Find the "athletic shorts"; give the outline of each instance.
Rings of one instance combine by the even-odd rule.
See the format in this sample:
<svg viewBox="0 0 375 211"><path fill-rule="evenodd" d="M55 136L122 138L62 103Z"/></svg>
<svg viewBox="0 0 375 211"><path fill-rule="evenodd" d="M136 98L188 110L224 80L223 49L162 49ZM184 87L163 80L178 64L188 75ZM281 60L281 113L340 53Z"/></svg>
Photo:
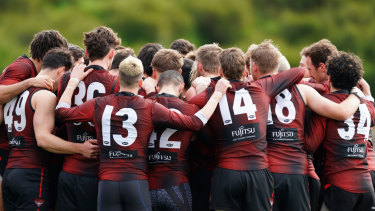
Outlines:
<svg viewBox="0 0 375 211"><path fill-rule="evenodd" d="M189 183L184 183L179 185L164 189L160 189L150 190L151 199L152 205L152 210L155 211L191 211L192 209L192 198Z"/></svg>
<svg viewBox="0 0 375 211"><path fill-rule="evenodd" d="M201 168L200 168L191 173L189 180L190 180L190 184L192 196L192 208L194 211L209 210L209 202L211 185L211 181L213 172L207 169Z"/></svg>
<svg viewBox="0 0 375 211"><path fill-rule="evenodd" d="M0 176L3 176L4 174L5 168L7 164L9 153L9 151L4 149L0 148Z"/></svg>
<svg viewBox="0 0 375 211"><path fill-rule="evenodd" d="M3 199L5 210L9 211L18 210L30 210L49 211L50 207L49 202L49 186L48 175L44 169L5 169L2 185L2 189Z"/></svg>
<svg viewBox="0 0 375 211"><path fill-rule="evenodd" d="M308 175L288 174L272 173L274 181L274 192L273 211L280 211L284 210L293 211L310 211L309 201L308 182Z"/></svg>
<svg viewBox="0 0 375 211"><path fill-rule="evenodd" d="M312 177L308 176L309 184L309 188L310 202L310 206L312 211L318 211L320 210L319 201L320 193L321 189L321 185L320 180L318 180Z"/></svg>
<svg viewBox="0 0 375 211"><path fill-rule="evenodd" d="M59 175L58 185L57 198L56 211L80 211L84 210L91 211L97 211L96 203L98 190L98 181L97 177L91 177L71 174L62 170Z"/></svg>
<svg viewBox="0 0 375 211"><path fill-rule="evenodd" d="M101 180L99 183L99 189L97 202L98 204L98 211L151 211L151 202L149 190L149 185L147 180L118 181Z"/></svg>
<svg viewBox="0 0 375 211"><path fill-rule="evenodd" d="M268 169L240 171L221 168L216 168L214 171L212 184L210 205L211 209L222 210L244 210L248 211L257 210L271 210L271 202L273 191L273 179Z"/></svg>
<svg viewBox="0 0 375 211"><path fill-rule="evenodd" d="M374 203L375 200L374 191L369 192L365 193L355 193L349 192L335 186L331 185L327 187L327 184L324 190L324 203L327 208L331 211L353 211L351 210L360 211L364 211L375 210Z"/></svg>

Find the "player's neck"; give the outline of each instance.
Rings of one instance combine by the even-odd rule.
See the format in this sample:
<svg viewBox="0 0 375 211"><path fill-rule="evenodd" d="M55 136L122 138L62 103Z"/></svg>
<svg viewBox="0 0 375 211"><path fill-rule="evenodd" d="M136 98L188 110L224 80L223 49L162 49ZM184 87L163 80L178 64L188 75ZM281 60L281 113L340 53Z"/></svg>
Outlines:
<svg viewBox="0 0 375 211"><path fill-rule="evenodd" d="M177 88L172 86L163 86L159 91L158 93L161 94L163 93L172 95L177 96L179 96L178 90L178 86Z"/></svg>
<svg viewBox="0 0 375 211"><path fill-rule="evenodd" d="M136 95L138 94L139 87L131 88L124 87L120 85L120 92L128 92L132 93Z"/></svg>
<svg viewBox="0 0 375 211"><path fill-rule="evenodd" d="M90 60L89 66L90 65L97 65L102 67L107 70L108 69L109 69L108 61L105 59L101 59L103 60L95 60L91 62Z"/></svg>
<svg viewBox="0 0 375 211"><path fill-rule="evenodd" d="M220 75L218 73L214 73L202 72L202 76L212 78L217 77Z"/></svg>
<svg viewBox="0 0 375 211"><path fill-rule="evenodd" d="M30 58L30 59L33 63L35 67L37 72L39 73L40 72L42 63L37 60L33 58Z"/></svg>

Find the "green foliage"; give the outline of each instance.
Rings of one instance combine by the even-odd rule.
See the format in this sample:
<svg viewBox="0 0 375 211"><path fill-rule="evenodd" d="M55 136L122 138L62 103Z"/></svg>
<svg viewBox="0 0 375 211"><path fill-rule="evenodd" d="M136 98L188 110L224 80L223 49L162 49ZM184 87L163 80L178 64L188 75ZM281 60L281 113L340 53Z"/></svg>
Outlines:
<svg viewBox="0 0 375 211"><path fill-rule="evenodd" d="M350 51L362 57L366 73L365 75L370 84L375 80L375 60L375 45L371 44L375 41L375 1L357 0L344 1L338 0L325 1L321 0L306 0L302 1L286 0L184 0L177 1L173 0L54 0L47 1L39 0L28 1L22 0L0 0L1 11L0 16L0 69L3 69L18 56L24 53L28 54L28 46L34 34L45 29L55 29L60 31L69 41L82 47L83 32L88 31L100 25L106 25L114 29L122 39L123 45L131 47L138 51L142 45L148 42L158 42L167 48L174 39L183 38L190 40L197 46L207 43L217 42L224 47L238 46L245 51L251 43L258 43L266 39L272 39L277 44L293 66L297 66L300 58L299 53L302 48L323 38L329 39L341 50Z"/></svg>

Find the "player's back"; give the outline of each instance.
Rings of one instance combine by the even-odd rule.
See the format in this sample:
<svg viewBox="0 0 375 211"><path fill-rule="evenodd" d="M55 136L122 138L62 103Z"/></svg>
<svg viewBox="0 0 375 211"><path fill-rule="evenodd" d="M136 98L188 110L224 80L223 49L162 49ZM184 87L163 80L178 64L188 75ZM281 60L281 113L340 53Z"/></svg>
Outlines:
<svg viewBox="0 0 375 211"><path fill-rule="evenodd" d="M39 88L29 88L6 104L4 106L4 117L5 125L7 128L10 150L7 167L5 168L41 168L46 167L48 153L44 150L38 147L34 132L33 120L34 114L34 110L31 104L31 98L36 91L42 90Z"/></svg>
<svg viewBox="0 0 375 211"><path fill-rule="evenodd" d="M186 151L191 141L193 133L192 131L183 130L179 130L163 127L156 127L150 139L148 154L149 172L149 179L150 189L159 189L166 188L188 182L187 173L187 168ZM185 102L175 96L163 93L149 99L154 99L159 103L171 110L190 116L196 113L200 109L196 106Z"/></svg>
<svg viewBox="0 0 375 211"><path fill-rule="evenodd" d="M103 96L118 92L119 88L118 77L115 77L110 74L103 67L96 65L91 65L86 68L89 69L95 69L85 78L79 82L78 86L75 90L72 99L72 107L80 105L89 100L94 98ZM63 170L72 174L88 176L97 176L98 168L98 159L90 159L78 154L74 154L72 155L66 155L64 163ZM95 129L93 123L89 122L80 122L78 123L67 123L68 140L77 143L82 143L90 139L95 139L96 137ZM58 94L60 98L64 91L70 78L70 74L68 73L61 78Z"/></svg>
<svg viewBox="0 0 375 211"><path fill-rule="evenodd" d="M304 133L305 104L295 84L294 85L284 90L271 100L270 109L267 124L267 151L270 168L270 172L288 174L307 174L307 156L303 147Z"/></svg>
<svg viewBox="0 0 375 211"><path fill-rule="evenodd" d="M334 185L350 192L358 193L367 192L372 189L372 184L367 162L367 141L369 137L369 133L371 122L374 118L375 110L372 104L366 101L361 103L356 113L345 121L338 121L330 119L327 119L325 136L323 140L323 145L325 149L326 158L324 171L325 173L327 183ZM340 90L326 95L327 98L337 103L339 103L346 99L348 95L347 91Z"/></svg>

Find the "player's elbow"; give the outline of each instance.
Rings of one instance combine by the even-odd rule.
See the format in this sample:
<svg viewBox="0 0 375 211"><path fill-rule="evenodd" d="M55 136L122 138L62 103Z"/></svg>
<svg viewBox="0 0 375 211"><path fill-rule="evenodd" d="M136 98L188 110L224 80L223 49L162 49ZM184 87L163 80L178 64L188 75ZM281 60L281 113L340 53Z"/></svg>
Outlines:
<svg viewBox="0 0 375 211"><path fill-rule="evenodd" d="M48 134L43 132L42 132L35 134L35 135L37 142L37 146L41 148L46 149L48 146Z"/></svg>

